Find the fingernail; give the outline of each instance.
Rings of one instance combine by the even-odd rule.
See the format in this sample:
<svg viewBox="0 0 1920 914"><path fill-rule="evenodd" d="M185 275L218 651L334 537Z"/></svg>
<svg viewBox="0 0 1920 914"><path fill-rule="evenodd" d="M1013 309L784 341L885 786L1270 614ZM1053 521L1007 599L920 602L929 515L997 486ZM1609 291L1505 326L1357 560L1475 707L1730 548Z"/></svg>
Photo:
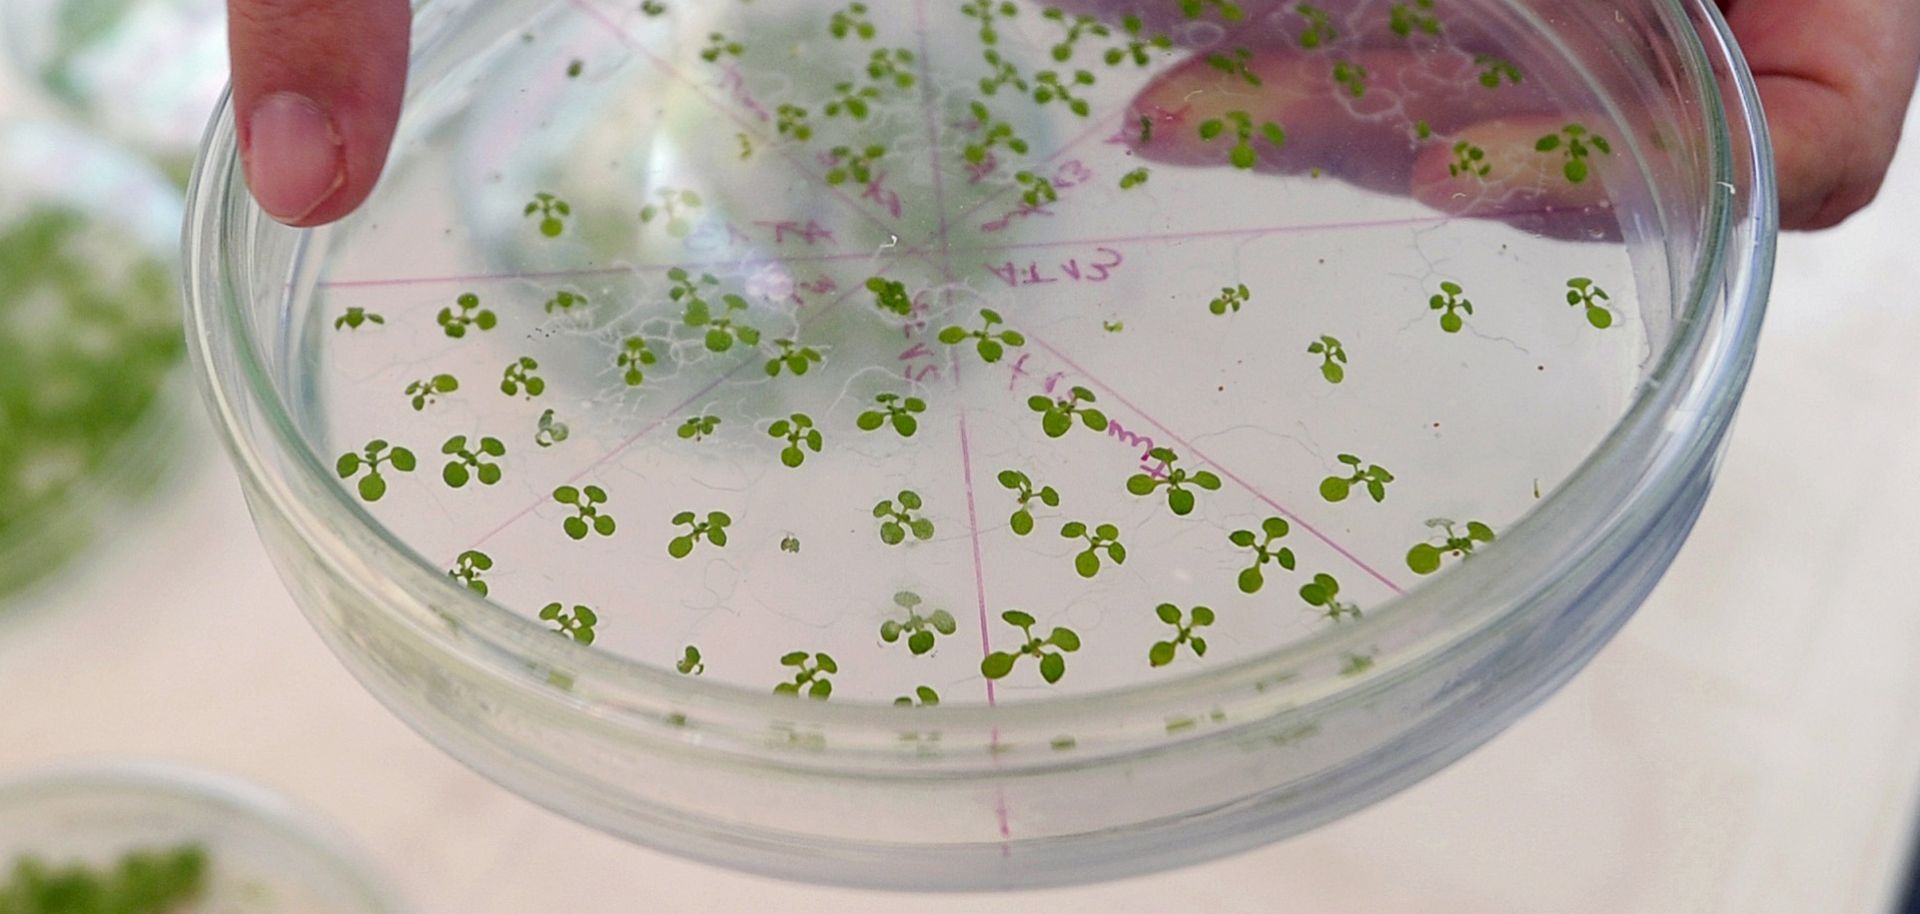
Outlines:
<svg viewBox="0 0 1920 914"><path fill-rule="evenodd" d="M278 93L266 97L253 108L248 121L248 145L244 163L249 186L262 208L276 220L292 224L310 215L345 183L341 138L326 111L309 99L296 93Z"/></svg>

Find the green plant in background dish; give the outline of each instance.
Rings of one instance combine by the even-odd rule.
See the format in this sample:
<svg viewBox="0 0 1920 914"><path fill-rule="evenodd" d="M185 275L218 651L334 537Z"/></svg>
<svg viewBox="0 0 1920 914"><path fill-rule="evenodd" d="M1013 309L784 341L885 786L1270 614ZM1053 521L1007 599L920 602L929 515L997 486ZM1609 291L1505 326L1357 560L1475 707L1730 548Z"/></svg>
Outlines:
<svg viewBox="0 0 1920 914"><path fill-rule="evenodd" d="M1560 152L1566 157L1562 167L1563 175L1569 183L1580 184L1586 180L1590 172L1589 158L1594 151L1606 156L1611 154L1610 142L1603 136L1591 132L1581 124L1569 124L1554 134L1547 134L1536 141L1535 148L1538 152L1549 154Z"/></svg>
<svg viewBox="0 0 1920 914"><path fill-rule="evenodd" d="M875 38L877 30L869 18L869 8L865 3L856 1L843 8L835 11L830 15L828 30L830 35L837 39L844 39L850 36L856 36L863 40L871 40Z"/></svg>
<svg viewBox="0 0 1920 914"><path fill-rule="evenodd" d="M1441 24L1437 17L1432 14L1436 0L1413 0L1409 3L1396 3L1389 10L1389 28L1397 35L1403 38L1411 38L1416 32L1433 37L1441 32Z"/></svg>
<svg viewBox="0 0 1920 914"><path fill-rule="evenodd" d="M572 215L571 205L547 192L539 192L524 209L524 216L538 218L538 228L541 234L548 238L557 238L563 234L566 226L565 220Z"/></svg>
<svg viewBox="0 0 1920 914"><path fill-rule="evenodd" d="M671 188L662 188L655 192L661 201L656 204L648 204L641 209L639 216L642 224L651 224L657 219L661 222L670 237L683 238L690 234L692 227L691 213L703 206L703 199L696 191Z"/></svg>
<svg viewBox="0 0 1920 914"><path fill-rule="evenodd" d="M212 867L209 853L200 845L188 844L164 849L140 849L127 852L111 865L98 867L81 864L54 865L34 856L22 856L13 861L5 882L0 884L0 914L175 914L189 910L208 893Z"/></svg>
<svg viewBox="0 0 1920 914"><path fill-rule="evenodd" d="M1230 164L1239 169L1252 169L1258 161L1258 155L1252 141L1256 132L1256 125L1251 115L1244 111L1228 111L1220 118L1203 120L1198 128L1198 135L1204 141L1210 142L1228 135L1229 126L1232 131L1230 136L1233 141L1228 157ZM1257 125L1257 132L1271 147L1278 149L1284 145L1286 136L1283 128L1274 122L1263 122Z"/></svg>
<svg viewBox="0 0 1920 914"><path fill-rule="evenodd" d="M1022 630L1022 645L1014 652L995 651L987 655L980 664L981 674L990 680L1002 679L1011 673L1020 657L1032 657L1038 659L1041 676L1049 684L1057 683L1064 675L1066 668L1065 654L1078 651L1082 643L1076 632L1064 627L1055 627L1044 639L1035 636L1032 630L1037 623L1034 617L1020 610L1008 610L1001 615L1004 622Z"/></svg>

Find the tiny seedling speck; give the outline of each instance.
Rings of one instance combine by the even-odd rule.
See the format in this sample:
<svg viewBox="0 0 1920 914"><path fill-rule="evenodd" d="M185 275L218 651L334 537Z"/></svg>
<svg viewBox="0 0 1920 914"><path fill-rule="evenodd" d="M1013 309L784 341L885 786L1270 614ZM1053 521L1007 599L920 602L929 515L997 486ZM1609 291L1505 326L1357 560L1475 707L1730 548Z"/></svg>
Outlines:
<svg viewBox="0 0 1920 914"><path fill-rule="evenodd" d="M1138 187L1146 184L1150 176L1150 170L1145 167L1138 167L1123 174L1119 182L1119 187L1124 190Z"/></svg>
<svg viewBox="0 0 1920 914"><path fill-rule="evenodd" d="M708 44L700 52L701 58L710 63L718 62L722 57L740 57L745 51L744 45L740 42L729 39L723 32L711 32L708 37Z"/></svg>
<svg viewBox="0 0 1920 914"><path fill-rule="evenodd" d="M1485 54L1477 54L1474 59L1474 65L1480 68L1477 78L1478 83L1488 89L1498 88L1503 82L1516 85L1521 81L1521 73L1514 64L1496 56Z"/></svg>
<svg viewBox="0 0 1920 914"><path fill-rule="evenodd" d="M827 171L824 177L827 184L837 186L852 181L863 186L873 180L873 165L887 153L885 145L872 144L861 148L836 145L829 154L835 164Z"/></svg>
<svg viewBox="0 0 1920 914"><path fill-rule="evenodd" d="M570 429L565 423L556 419L554 410L546 409L536 422L535 442L539 447L548 448L567 440L570 434Z"/></svg>
<svg viewBox="0 0 1920 914"><path fill-rule="evenodd" d="M644 206L638 214L642 224L649 224L659 220L670 237L683 238L691 233L693 226L691 213L703 206L703 199L696 191L670 188L656 190L661 202Z"/></svg>
<svg viewBox="0 0 1920 914"><path fill-rule="evenodd" d="M1313 5L1301 3L1295 7L1295 12L1305 20L1306 24L1298 38L1299 47L1306 49L1315 49L1325 46L1339 36L1331 21L1331 17L1327 11Z"/></svg>
<svg viewBox="0 0 1920 914"><path fill-rule="evenodd" d="M911 316L913 308L912 300L903 282L890 280L877 276L869 278L863 285L875 296L875 306L881 310L901 316Z"/></svg>

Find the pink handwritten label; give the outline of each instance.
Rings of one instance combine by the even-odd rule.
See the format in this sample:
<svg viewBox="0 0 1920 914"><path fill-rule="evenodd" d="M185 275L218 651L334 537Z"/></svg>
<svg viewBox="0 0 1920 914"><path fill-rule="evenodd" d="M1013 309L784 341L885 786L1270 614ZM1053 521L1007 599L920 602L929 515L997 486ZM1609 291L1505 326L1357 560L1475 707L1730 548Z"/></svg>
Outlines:
<svg viewBox="0 0 1920 914"><path fill-rule="evenodd" d="M879 172L867 185L861 199L872 200L881 204L896 220L902 216L902 203L899 195L884 186L887 176L886 172Z"/></svg>
<svg viewBox="0 0 1920 914"><path fill-rule="evenodd" d="M770 120L770 114L746 86L743 74L733 64L726 64L723 69L718 86L727 91L733 101L761 120Z"/></svg>
<svg viewBox="0 0 1920 914"><path fill-rule="evenodd" d="M1094 249L1092 256L1084 260L1074 257L1061 262L1044 264L1039 261L1029 261L1023 264L1008 260L998 265L990 264L984 265L987 270L1011 287L1057 283L1063 281L1097 283L1106 282L1126 260L1119 250L1103 246Z"/></svg>
<svg viewBox="0 0 1920 914"><path fill-rule="evenodd" d="M810 218L804 224L793 220L771 221L757 221L752 224L771 230L775 244L785 244L790 238L796 238L810 246L822 240L835 241L831 232Z"/></svg>

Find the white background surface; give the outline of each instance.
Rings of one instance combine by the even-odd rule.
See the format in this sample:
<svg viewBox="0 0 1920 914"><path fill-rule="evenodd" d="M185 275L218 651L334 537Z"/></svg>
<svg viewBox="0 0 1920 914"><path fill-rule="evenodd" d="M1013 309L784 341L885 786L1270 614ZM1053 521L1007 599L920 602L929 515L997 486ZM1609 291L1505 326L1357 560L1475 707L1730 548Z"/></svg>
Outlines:
<svg viewBox="0 0 1920 914"><path fill-rule="evenodd" d="M223 455L203 442L185 479L118 543L54 589L0 615L0 777L72 759L133 755L209 766L277 788L353 835L422 914L807 911L1312 912L1319 914L1586 914L1847 914L1885 910L1899 884L1920 792L1920 488L1920 257L1912 208L1920 199L1920 142L1909 143L1879 204L1836 232L1785 238L1760 360L1720 483L1693 538L1642 612L1576 681L1530 717L1444 773L1385 803L1315 833L1230 860L1117 884L1019 895L925 898L819 889L739 876L626 845L556 817L487 783L415 736L358 687L327 653L283 591L258 544Z"/></svg>

